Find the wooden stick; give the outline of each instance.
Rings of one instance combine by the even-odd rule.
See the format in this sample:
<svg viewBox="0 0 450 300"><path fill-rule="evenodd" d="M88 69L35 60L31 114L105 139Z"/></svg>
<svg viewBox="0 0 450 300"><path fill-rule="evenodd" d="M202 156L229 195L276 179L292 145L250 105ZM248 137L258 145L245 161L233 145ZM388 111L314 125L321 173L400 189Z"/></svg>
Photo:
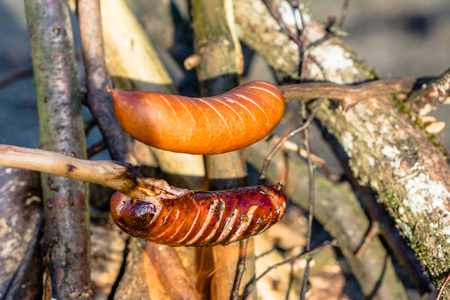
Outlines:
<svg viewBox="0 0 450 300"><path fill-rule="evenodd" d="M133 144L130 138L122 128L115 117L113 109L113 101L112 96L105 91L105 87L111 86L111 82L105 61L102 34L100 10L100 4L99 0L78 0L78 9L83 55L86 68L88 94L87 101L91 110L112 159L126 162L135 163L136 159L132 153Z"/></svg>
<svg viewBox="0 0 450 300"><path fill-rule="evenodd" d="M0 144L0 166L19 168L33 170L58 175L64 177L98 184L109 187L134 198L141 198L157 194L162 190L166 193L180 195L186 192L187 190L171 187L163 180L148 178L137 178L128 172L133 165L110 161L91 161L80 159L49 151L38 149L34 149L2 144Z"/></svg>
<svg viewBox="0 0 450 300"><path fill-rule="evenodd" d="M102 185L121 191L132 188L136 185L136 181L126 175L131 165L120 164L112 161L89 161L67 156L55 152L38 149L33 149L8 145L0 144L0 165L8 167L12 167L26 169L54 174L68 178L85 181Z"/></svg>
<svg viewBox="0 0 450 300"><path fill-rule="evenodd" d="M196 0L192 2L192 16L194 32L194 48L200 62L196 69L198 78L200 82L200 95L205 96L211 96L221 94L239 85L239 74L241 73L242 51L234 30L234 17L231 0L216 0L204 1ZM218 190L232 188L247 185L247 172L245 164L237 151L215 155L208 155L205 159L207 177L210 181L209 190ZM215 267L215 277L213 289L214 293L211 297L219 299L236 299L231 295L239 293L239 283L243 273L236 269L239 258L239 246L235 244L223 247L219 246L212 248ZM254 262L250 257L242 267L247 269L248 275L254 268ZM252 295L256 300L256 292Z"/></svg>
<svg viewBox="0 0 450 300"><path fill-rule="evenodd" d="M384 79L365 82L353 85L345 85L328 82L313 82L291 85L281 86L280 89L284 94L286 102L315 99L320 98L325 98L341 102L345 111L352 107L359 101L372 97L380 96L397 93L402 93L409 94L413 89L414 85L417 80L416 78L405 77L405 78Z"/></svg>
<svg viewBox="0 0 450 300"><path fill-rule="evenodd" d="M157 271L162 285L169 295L171 299L187 299L198 300L202 298L196 290L194 285L193 278L189 278L188 273L181 263L181 261L177 254L176 250L174 248L148 243L145 249L146 253L150 259L154 267Z"/></svg>
<svg viewBox="0 0 450 300"><path fill-rule="evenodd" d="M77 74L75 51L69 12L66 1L60 0L24 0L30 42L39 121L40 143L44 149L62 153L70 153L78 157L86 157L86 149L79 80ZM42 299L68 299L72 298L83 299L90 299L92 295L90 275L90 240L89 193L88 187L85 183L47 174L41 174L41 182L43 194L44 230L41 242L44 272Z"/></svg>

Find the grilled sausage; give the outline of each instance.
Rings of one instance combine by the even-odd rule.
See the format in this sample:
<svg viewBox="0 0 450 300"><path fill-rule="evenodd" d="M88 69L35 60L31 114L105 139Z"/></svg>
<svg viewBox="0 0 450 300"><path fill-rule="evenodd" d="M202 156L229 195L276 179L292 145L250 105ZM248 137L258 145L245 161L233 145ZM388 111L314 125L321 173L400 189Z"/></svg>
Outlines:
<svg viewBox="0 0 450 300"><path fill-rule="evenodd" d="M167 198L167 195L160 197L154 196L143 199L134 199L126 195L116 192L111 199L111 213L114 220L121 229L133 236L150 242L172 246L211 246L219 244L224 245L261 233L277 222L283 217L286 207L286 198L281 192L281 185L276 186L256 186L216 192L188 192L181 196L175 196Z"/></svg>
<svg viewBox="0 0 450 300"><path fill-rule="evenodd" d="M280 90L273 84L263 81L253 81L240 86L226 93L213 97L193 98L156 92L128 92L106 89L113 95L115 114L123 129L134 138L148 145L161 149L176 152L195 154L215 154L227 152L244 148L260 140L269 134L281 120L285 107L284 97Z"/></svg>

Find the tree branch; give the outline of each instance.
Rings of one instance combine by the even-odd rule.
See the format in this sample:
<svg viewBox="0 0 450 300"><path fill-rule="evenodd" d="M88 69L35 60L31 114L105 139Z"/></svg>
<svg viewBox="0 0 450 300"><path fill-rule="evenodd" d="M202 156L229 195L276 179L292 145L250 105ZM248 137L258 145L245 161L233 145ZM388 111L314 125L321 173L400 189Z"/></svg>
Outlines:
<svg viewBox="0 0 450 300"><path fill-rule="evenodd" d="M100 12L100 5L99 0L78 0L78 11L81 37L83 49L83 55L86 67L88 91L87 100L90 108L103 137L112 159L124 162L136 163L136 161L132 156L132 143L130 138L121 127L115 117L113 109L113 100L111 95L105 91L105 87L112 85L109 76L104 57L104 52Z"/></svg>
<svg viewBox="0 0 450 300"><path fill-rule="evenodd" d="M450 94L450 69L448 69L439 77L435 79L428 83L423 84L420 88L411 93L405 101L406 105L410 105L410 110L419 116L425 116L430 112L436 109L443 103L449 100Z"/></svg>
<svg viewBox="0 0 450 300"><path fill-rule="evenodd" d="M81 100L76 68L71 25L67 3L61 0L26 0L25 4L28 28L31 44L34 78L36 86L40 131L40 138L43 148L78 157L86 157L86 148L81 107ZM44 213L45 225L43 241L44 261L44 298L70 299L68 298L85 299L91 298L90 267L90 249L88 187L85 183L47 174L41 174L44 199Z"/></svg>
<svg viewBox="0 0 450 300"><path fill-rule="evenodd" d="M450 172L449 167L442 155L428 140L426 136L412 125L411 121L393 107L386 98L369 99L356 105L350 110L346 112L323 103L317 117L326 130L336 137L350 158L349 163L354 174L361 181L371 186L379 194L379 201L384 204L405 236L409 240L419 259L426 268L433 282L439 286L450 269L450 245L448 236L450 231ZM235 12L246 12L236 18L243 40L265 57L272 66L286 74L292 74L291 65L298 65L298 52L284 33L280 32L277 23L272 20L268 12L260 13L265 10L263 5L245 0L235 1L236 8ZM330 81L338 83L350 83L370 80L374 78L374 72L362 63L335 38L309 50L321 63L327 66L327 75ZM316 36L323 36L327 33L312 19L307 25L308 39L314 41ZM323 76L314 65L309 65L307 80L323 80ZM276 58L272 55L275 51L279 54Z"/></svg>
<svg viewBox="0 0 450 300"><path fill-rule="evenodd" d="M412 91L415 83L418 79L405 77L406 78L390 79L385 79L377 80L354 84L348 84L346 85L329 82L311 82L299 84L280 86L280 89L284 94L286 102L324 98L340 102L343 106L344 112L358 103L359 101L373 97L382 96L399 93L408 94Z"/></svg>

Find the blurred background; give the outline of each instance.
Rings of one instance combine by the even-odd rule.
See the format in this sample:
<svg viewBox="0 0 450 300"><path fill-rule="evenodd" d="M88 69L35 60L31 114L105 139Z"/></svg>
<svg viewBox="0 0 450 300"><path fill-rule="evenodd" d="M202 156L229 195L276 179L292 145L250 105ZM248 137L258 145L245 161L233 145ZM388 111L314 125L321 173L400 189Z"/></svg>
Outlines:
<svg viewBox="0 0 450 300"><path fill-rule="evenodd" d="M441 75L450 65L450 16L450 2L446 0L430 0L426 1L414 0L407 1L397 0L361 0L350 1L348 15L343 29L348 35L343 37L344 43L353 49L360 57L377 70L380 77L396 77L407 76L420 77ZM36 106L32 76L28 74L0 88L0 142L22 146L39 147ZM31 65L30 48L24 11L23 1L13 0L0 0L0 80L22 71L30 71ZM326 22L331 17L339 18L343 1L329 0L308 1L318 21ZM270 71L261 59L255 58L249 71L249 81L253 76L271 78ZM444 105L434 114L439 121L447 121L450 115L450 105ZM94 131L88 137L88 143L96 141L101 137ZM450 129L446 128L444 137L446 144L450 145Z"/></svg>

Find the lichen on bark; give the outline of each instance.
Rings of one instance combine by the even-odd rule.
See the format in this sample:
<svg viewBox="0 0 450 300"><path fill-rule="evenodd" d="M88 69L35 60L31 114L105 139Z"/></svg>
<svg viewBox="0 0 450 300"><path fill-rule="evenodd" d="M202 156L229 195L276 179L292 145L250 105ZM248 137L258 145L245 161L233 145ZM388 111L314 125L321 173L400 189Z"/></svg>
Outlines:
<svg viewBox="0 0 450 300"><path fill-rule="evenodd" d="M411 244L434 283L439 286L450 269L450 236L448 231L450 200L450 176L449 167L442 155L421 131L416 128L408 117L397 110L387 98L365 100L346 112L329 102L323 102L317 118L327 131L337 138L349 157L349 163L354 176L358 178L362 183L370 185L379 195L379 199L387 208ZM254 1L241 0L235 2L236 12L247 11L236 16L242 39L258 52L276 69L295 79L291 66L298 66L299 60L298 53L292 49L296 46L280 28L262 4ZM320 64L325 67L327 80L336 83L352 83L374 79L374 72L354 56L337 38L333 38L310 50ZM311 19L306 25L307 40L312 43L323 37L326 33L320 25ZM317 71L318 67L308 61L306 80L324 80L324 73ZM272 53L278 53L276 58ZM336 47L342 49L337 52ZM259 14L253 13L260 10ZM277 41L283 41L280 45Z"/></svg>

